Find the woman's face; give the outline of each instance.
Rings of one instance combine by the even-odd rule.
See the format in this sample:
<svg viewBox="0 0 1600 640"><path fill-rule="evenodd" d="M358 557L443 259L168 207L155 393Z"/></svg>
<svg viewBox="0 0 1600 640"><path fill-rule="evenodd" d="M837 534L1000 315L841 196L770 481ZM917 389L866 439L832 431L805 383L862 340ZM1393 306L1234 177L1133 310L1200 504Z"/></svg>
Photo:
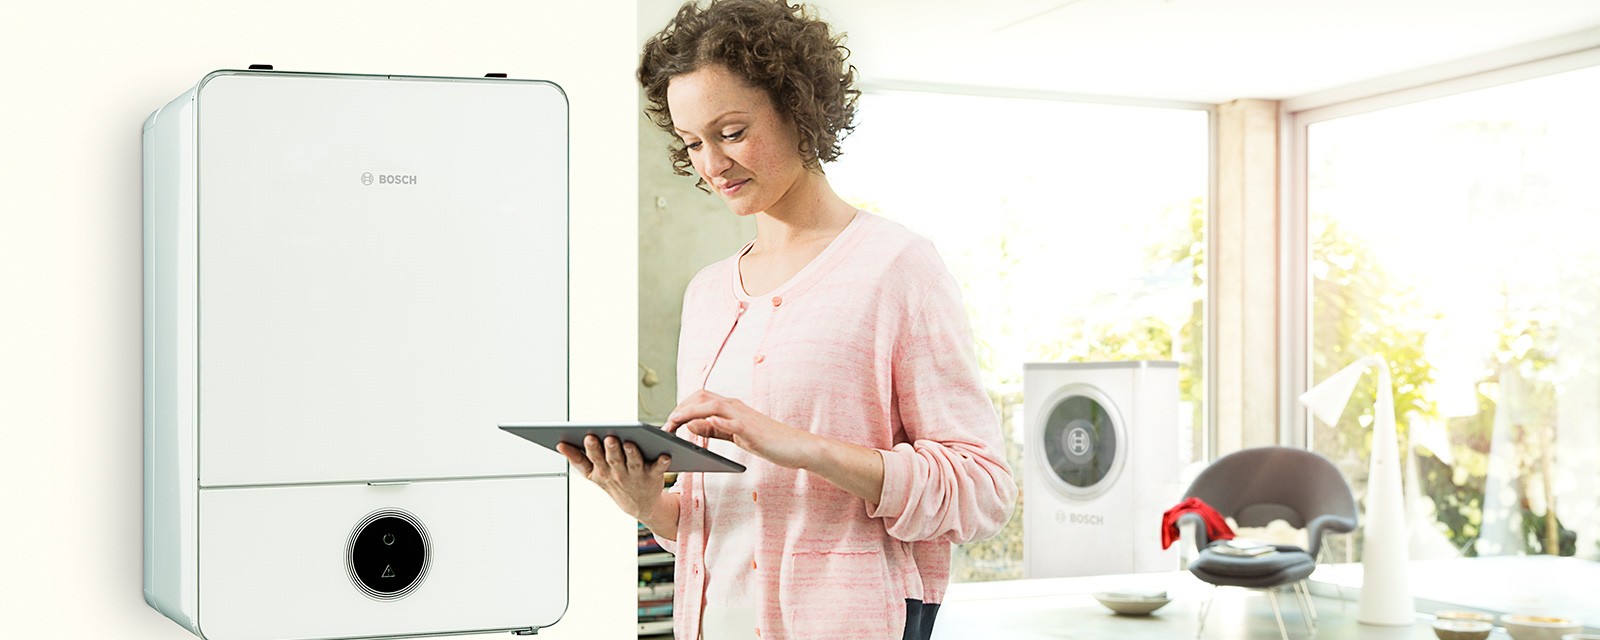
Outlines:
<svg viewBox="0 0 1600 640"><path fill-rule="evenodd" d="M750 86L721 65L710 65L671 79L667 91L668 108L677 134L686 145L691 162L700 177L720 195L736 215L747 215L767 211L780 201L804 179L807 171L798 151L798 135L794 126L778 112L765 92Z"/></svg>

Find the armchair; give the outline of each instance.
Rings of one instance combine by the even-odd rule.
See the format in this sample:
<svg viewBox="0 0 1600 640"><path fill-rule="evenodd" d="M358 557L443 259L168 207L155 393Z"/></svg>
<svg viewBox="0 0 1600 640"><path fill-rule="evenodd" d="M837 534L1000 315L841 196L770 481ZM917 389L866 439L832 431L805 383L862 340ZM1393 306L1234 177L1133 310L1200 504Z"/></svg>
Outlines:
<svg viewBox="0 0 1600 640"><path fill-rule="evenodd" d="M1188 569L1199 579L1217 586L1237 586L1267 591L1282 638L1288 637L1276 596L1277 587L1292 585L1310 634L1315 634L1316 615L1306 580L1313 571L1325 534L1353 532L1358 523L1358 512L1353 493L1341 473L1329 460L1311 451L1282 447L1264 447L1242 450L1219 458L1196 477L1184 495L1200 498L1224 516L1232 518L1241 526L1264 526L1277 518L1308 531L1308 549L1278 544L1276 553L1253 557L1225 555L1216 551L1198 514L1185 514L1178 523L1194 521L1194 542L1199 553ZM1200 633L1210 606L1209 599L1201 612Z"/></svg>

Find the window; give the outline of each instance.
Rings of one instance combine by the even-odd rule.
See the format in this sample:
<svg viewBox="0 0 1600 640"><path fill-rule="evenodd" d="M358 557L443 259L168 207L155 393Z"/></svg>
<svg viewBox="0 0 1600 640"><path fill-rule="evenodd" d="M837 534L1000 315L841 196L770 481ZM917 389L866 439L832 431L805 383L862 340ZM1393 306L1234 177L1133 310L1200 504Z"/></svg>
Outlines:
<svg viewBox="0 0 1600 640"><path fill-rule="evenodd" d="M1599 66L1505 85L1311 124L1307 128L1307 203L1310 245L1310 350L1312 380L1319 381L1365 353L1382 353L1393 367L1398 428L1415 452L1407 479L1408 511L1413 524L1412 559L1550 554L1600 560L1600 233L1600 203L1593 186L1600 171ZM1373 384L1369 376L1337 425L1311 424L1306 437L1312 448L1334 459L1362 493L1365 482Z"/></svg>
<svg viewBox="0 0 1600 640"><path fill-rule="evenodd" d="M1205 111L913 92L882 92L862 96L857 130L845 144L845 155L827 169L832 184L846 200L898 222L933 240L962 287L978 343L980 367L1006 433L1008 460L1019 475L1025 471L1022 461L1022 363L1029 361L1169 359L1180 361L1182 422L1176 434L1184 461L1203 459L1204 409L1205 198L1209 167L1208 115ZM1023 494L1016 514L999 537L958 548L953 573L957 582L1022 578L1022 510L1028 508Z"/></svg>

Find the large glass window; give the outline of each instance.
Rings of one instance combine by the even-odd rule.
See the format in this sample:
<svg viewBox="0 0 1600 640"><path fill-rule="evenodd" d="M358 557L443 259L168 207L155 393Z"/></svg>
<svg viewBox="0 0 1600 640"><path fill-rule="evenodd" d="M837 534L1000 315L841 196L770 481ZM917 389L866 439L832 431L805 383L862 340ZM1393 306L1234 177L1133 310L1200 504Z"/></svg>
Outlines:
<svg viewBox="0 0 1600 640"><path fill-rule="evenodd" d="M1022 460L1022 363L1032 361L1176 360L1180 363L1181 423L1173 437L1180 442L1180 464L1203 458L1205 231L1208 172L1208 117L1205 111L909 92L882 92L862 96L857 132L846 141L844 157L827 168L831 182L845 199L909 227L934 241L961 285L979 346L980 367L1006 433L1010 463L1019 474L1026 472ZM1022 512L1027 506L1025 494L1011 522L997 538L959 548L953 570L957 582L1022 578Z"/></svg>
<svg viewBox="0 0 1600 640"><path fill-rule="evenodd" d="M1413 559L1546 554L1600 560L1600 201L1594 186L1600 173L1600 68L1590 68L1312 124L1307 128L1312 379L1322 379L1365 353L1382 353L1392 365L1399 427L1413 451L1407 483ZM1313 424L1307 435L1313 448L1337 461L1361 493L1365 482L1373 390L1370 376L1337 425Z"/></svg>

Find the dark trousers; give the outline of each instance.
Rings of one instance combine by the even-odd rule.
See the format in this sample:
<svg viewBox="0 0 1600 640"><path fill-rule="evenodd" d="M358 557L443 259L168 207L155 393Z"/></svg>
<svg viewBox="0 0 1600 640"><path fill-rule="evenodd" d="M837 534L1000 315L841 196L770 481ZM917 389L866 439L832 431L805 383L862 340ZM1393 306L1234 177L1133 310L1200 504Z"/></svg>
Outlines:
<svg viewBox="0 0 1600 640"><path fill-rule="evenodd" d="M907 599L906 627L902 640L930 640L936 616L940 605L936 603L929 604L916 599Z"/></svg>

